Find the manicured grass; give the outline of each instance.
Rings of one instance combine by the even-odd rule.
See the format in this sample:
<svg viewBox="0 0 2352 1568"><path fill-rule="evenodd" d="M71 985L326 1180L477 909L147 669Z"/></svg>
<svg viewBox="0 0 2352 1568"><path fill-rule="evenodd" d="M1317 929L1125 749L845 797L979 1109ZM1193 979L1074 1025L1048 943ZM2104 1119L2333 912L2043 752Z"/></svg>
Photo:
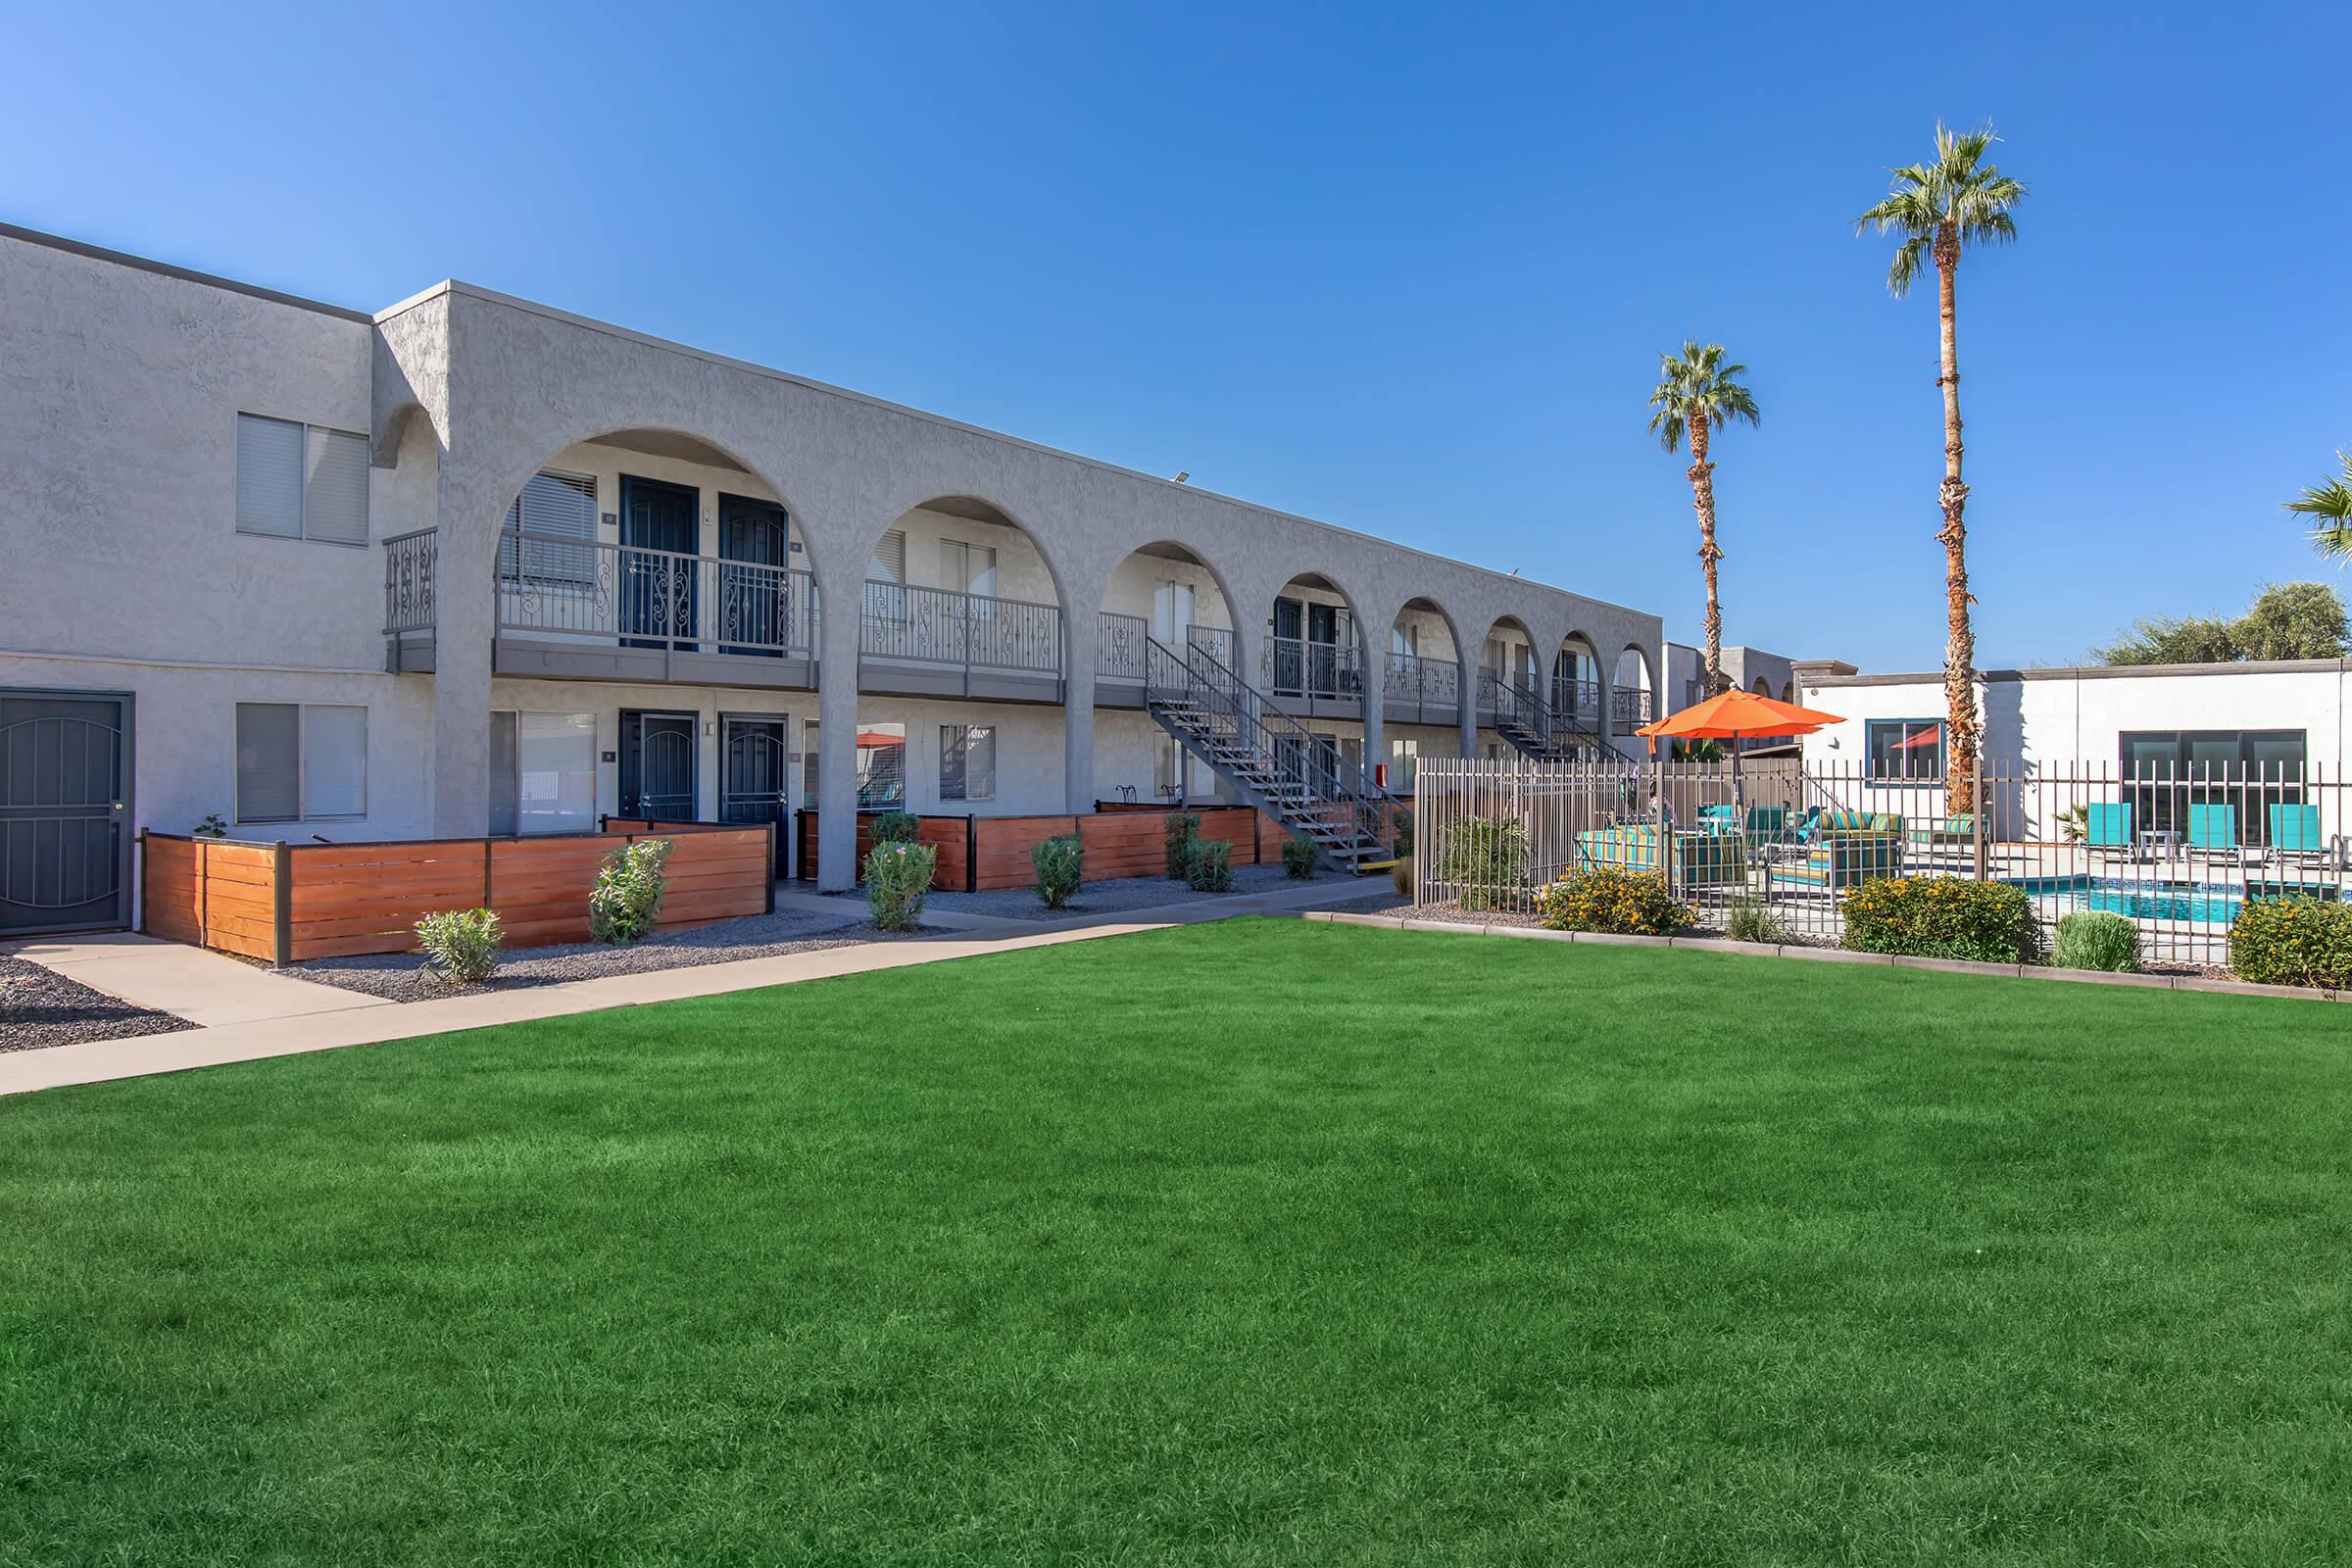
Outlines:
<svg viewBox="0 0 2352 1568"><path fill-rule="evenodd" d="M1264 921L1230 923L0 1102L0 1563L1065 1561L1268 1563L2314 1563L2352 1555L2352 1007Z"/></svg>

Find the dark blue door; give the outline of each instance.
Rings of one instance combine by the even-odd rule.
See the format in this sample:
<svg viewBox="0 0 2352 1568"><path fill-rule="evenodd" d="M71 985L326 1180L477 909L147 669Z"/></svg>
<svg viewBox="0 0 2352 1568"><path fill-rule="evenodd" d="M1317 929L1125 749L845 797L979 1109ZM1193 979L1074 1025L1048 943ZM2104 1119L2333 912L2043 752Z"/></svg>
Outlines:
<svg viewBox="0 0 2352 1568"><path fill-rule="evenodd" d="M126 923L128 867L126 738L129 726L129 698L22 692L0 694L0 940L46 932L118 927Z"/></svg>
<svg viewBox="0 0 2352 1568"><path fill-rule="evenodd" d="M789 564L789 522L784 510L766 502L723 494L719 498L718 602L711 612L721 652L781 657L790 640Z"/></svg>
<svg viewBox="0 0 2352 1568"><path fill-rule="evenodd" d="M621 476L621 626L626 647L694 647L697 557L699 541L699 492L687 487L625 475Z"/></svg>

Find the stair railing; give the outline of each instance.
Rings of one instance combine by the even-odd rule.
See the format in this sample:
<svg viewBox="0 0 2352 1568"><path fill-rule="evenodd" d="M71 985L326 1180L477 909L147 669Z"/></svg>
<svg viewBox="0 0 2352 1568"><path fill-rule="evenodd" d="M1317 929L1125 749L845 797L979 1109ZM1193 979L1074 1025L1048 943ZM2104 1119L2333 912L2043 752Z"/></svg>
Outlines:
<svg viewBox="0 0 2352 1568"><path fill-rule="evenodd" d="M1396 803L1391 793L1370 781L1364 769L1277 707L1198 643L1179 652L1153 639L1150 645L1146 697L1148 703L1185 702L1192 707L1211 738L1253 754L1274 778L1297 789L1304 800L1277 802L1277 813L1325 823L1364 843L1385 846L1393 840Z"/></svg>
<svg viewBox="0 0 2352 1568"><path fill-rule="evenodd" d="M1577 717L1562 716L1535 692L1502 679L1494 670L1481 668L1479 699L1481 710L1492 709L1497 727L1508 725L1524 729L1551 742L1577 737L1598 742L1599 736Z"/></svg>

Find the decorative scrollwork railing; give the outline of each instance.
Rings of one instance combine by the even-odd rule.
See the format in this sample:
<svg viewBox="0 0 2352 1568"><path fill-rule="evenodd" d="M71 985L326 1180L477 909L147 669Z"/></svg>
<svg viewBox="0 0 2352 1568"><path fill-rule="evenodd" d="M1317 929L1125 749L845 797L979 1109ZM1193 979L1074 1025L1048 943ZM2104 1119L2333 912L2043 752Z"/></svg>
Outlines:
<svg viewBox="0 0 2352 1568"><path fill-rule="evenodd" d="M1550 704L1560 721L1581 732L1597 733L1601 707L1600 685L1597 680L1556 676L1552 682Z"/></svg>
<svg viewBox="0 0 2352 1568"><path fill-rule="evenodd" d="M1279 697L1346 698L1359 695L1363 686L1354 647L1282 637L1268 637L1261 658L1261 666L1269 692Z"/></svg>
<svg viewBox="0 0 2352 1568"><path fill-rule="evenodd" d="M1384 702L1389 713L1409 722L1452 722L1458 717L1460 667L1457 662L1391 651L1387 657Z"/></svg>
<svg viewBox="0 0 2352 1568"><path fill-rule="evenodd" d="M860 651L865 657L1058 678L1064 669L1060 612L1055 606L869 580L862 590Z"/></svg>
<svg viewBox="0 0 2352 1568"><path fill-rule="evenodd" d="M1142 616L1104 611L1099 612L1097 639L1097 677L1141 683L1146 677L1148 666L1149 622Z"/></svg>
<svg viewBox="0 0 2352 1568"><path fill-rule="evenodd" d="M1620 687L1611 693L1611 708L1616 733L1628 733L1640 725L1650 722L1653 715L1651 694L1645 690Z"/></svg>
<svg viewBox="0 0 2352 1568"><path fill-rule="evenodd" d="M385 634L390 635L431 630L435 623L435 572L437 558L436 530L424 529L387 538L383 544L385 564Z"/></svg>
<svg viewBox="0 0 2352 1568"><path fill-rule="evenodd" d="M813 658L816 639L816 611L809 573L780 566L512 530L502 536L496 574L499 630L548 636L613 638L624 646L773 657Z"/></svg>
<svg viewBox="0 0 2352 1568"><path fill-rule="evenodd" d="M1230 667L1235 663L1233 649L1233 633L1228 629L1194 623L1185 627L1185 638L1188 644L1199 647L1219 662Z"/></svg>

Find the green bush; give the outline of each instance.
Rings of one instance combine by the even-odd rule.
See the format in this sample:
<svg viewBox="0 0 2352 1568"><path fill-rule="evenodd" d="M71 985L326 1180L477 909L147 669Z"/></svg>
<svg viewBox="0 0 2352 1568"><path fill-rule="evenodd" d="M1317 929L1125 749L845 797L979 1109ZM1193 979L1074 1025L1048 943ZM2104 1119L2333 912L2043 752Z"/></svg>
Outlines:
<svg viewBox="0 0 2352 1568"><path fill-rule="evenodd" d="M503 935L499 914L487 908L432 912L416 923L415 931L425 957L424 972L434 980L470 985L486 983L497 971Z"/></svg>
<svg viewBox="0 0 2352 1568"><path fill-rule="evenodd" d="M1395 857L1400 859L1411 859L1414 848L1414 818L1410 809L1399 807L1392 814L1392 849Z"/></svg>
<svg viewBox="0 0 2352 1568"><path fill-rule="evenodd" d="M208 813L193 827L191 836L223 839L227 837L228 831L227 825L218 811Z"/></svg>
<svg viewBox="0 0 2352 1568"><path fill-rule="evenodd" d="M1433 866L1433 878L1455 887L1459 905L1466 910L1487 910L1514 902L1514 896L1530 889L1528 827L1514 818L1468 817L1448 828L1437 846Z"/></svg>
<svg viewBox="0 0 2352 1568"><path fill-rule="evenodd" d="M2040 955L2040 928L2024 889L2010 884L1950 877L1912 877L1869 880L1847 889L1839 901L1844 922L1843 948L1854 951L1999 963L2032 962Z"/></svg>
<svg viewBox="0 0 2352 1568"><path fill-rule="evenodd" d="M2132 921L2118 913L2081 909L2064 917L2058 924L2052 961L2056 967L2125 973L2139 971L2139 936Z"/></svg>
<svg viewBox="0 0 2352 1568"><path fill-rule="evenodd" d="M1033 847L1031 854L1037 895L1048 909L1063 908L1082 884L1083 843L1077 835L1062 835L1043 841Z"/></svg>
<svg viewBox="0 0 2352 1568"><path fill-rule="evenodd" d="M665 888L663 869L674 844L667 838L649 838L614 848L600 864L591 893L589 908L591 932L597 941L613 945L630 945L650 933L655 926Z"/></svg>
<svg viewBox="0 0 2352 1568"><path fill-rule="evenodd" d="M1233 883L1230 862L1231 845L1221 841L1195 840L1190 846L1185 880L1193 890L1204 893L1222 893L1230 891Z"/></svg>
<svg viewBox="0 0 2352 1568"><path fill-rule="evenodd" d="M2333 990L2352 989L2352 909L2337 902L2295 896L2273 899L2247 899L2230 930L2230 964L2240 978L2255 983L2308 986Z"/></svg>
<svg viewBox="0 0 2352 1568"><path fill-rule="evenodd" d="M1188 880L1192 847L1197 841L1201 819L1197 813L1179 811L1170 813L1165 822L1165 864L1169 879L1182 882Z"/></svg>
<svg viewBox="0 0 2352 1568"><path fill-rule="evenodd" d="M890 931L913 930L936 870L937 853L935 847L902 842L877 843L869 854L863 872L869 914L877 926Z"/></svg>
<svg viewBox="0 0 2352 1568"><path fill-rule="evenodd" d="M1293 879L1309 879L1314 874L1319 858L1319 847L1313 839L1302 835L1286 839L1281 850L1282 861L1287 877Z"/></svg>
<svg viewBox="0 0 2352 1568"><path fill-rule="evenodd" d="M874 819L871 831L871 842L876 845L887 844L911 844L917 841L920 825L919 818L909 813L894 810L880 813Z"/></svg>
<svg viewBox="0 0 2352 1568"><path fill-rule="evenodd" d="M1766 900L1752 894L1734 895L1728 903L1726 912L1726 934L1731 940L1775 945L1790 943L1795 938L1791 928L1774 912Z"/></svg>
<svg viewBox="0 0 2352 1568"><path fill-rule="evenodd" d="M1693 910L1672 899L1660 874L1604 867L1577 871L1542 889L1536 896L1539 922L1547 929L1622 934L1666 936L1689 929L1696 922Z"/></svg>

